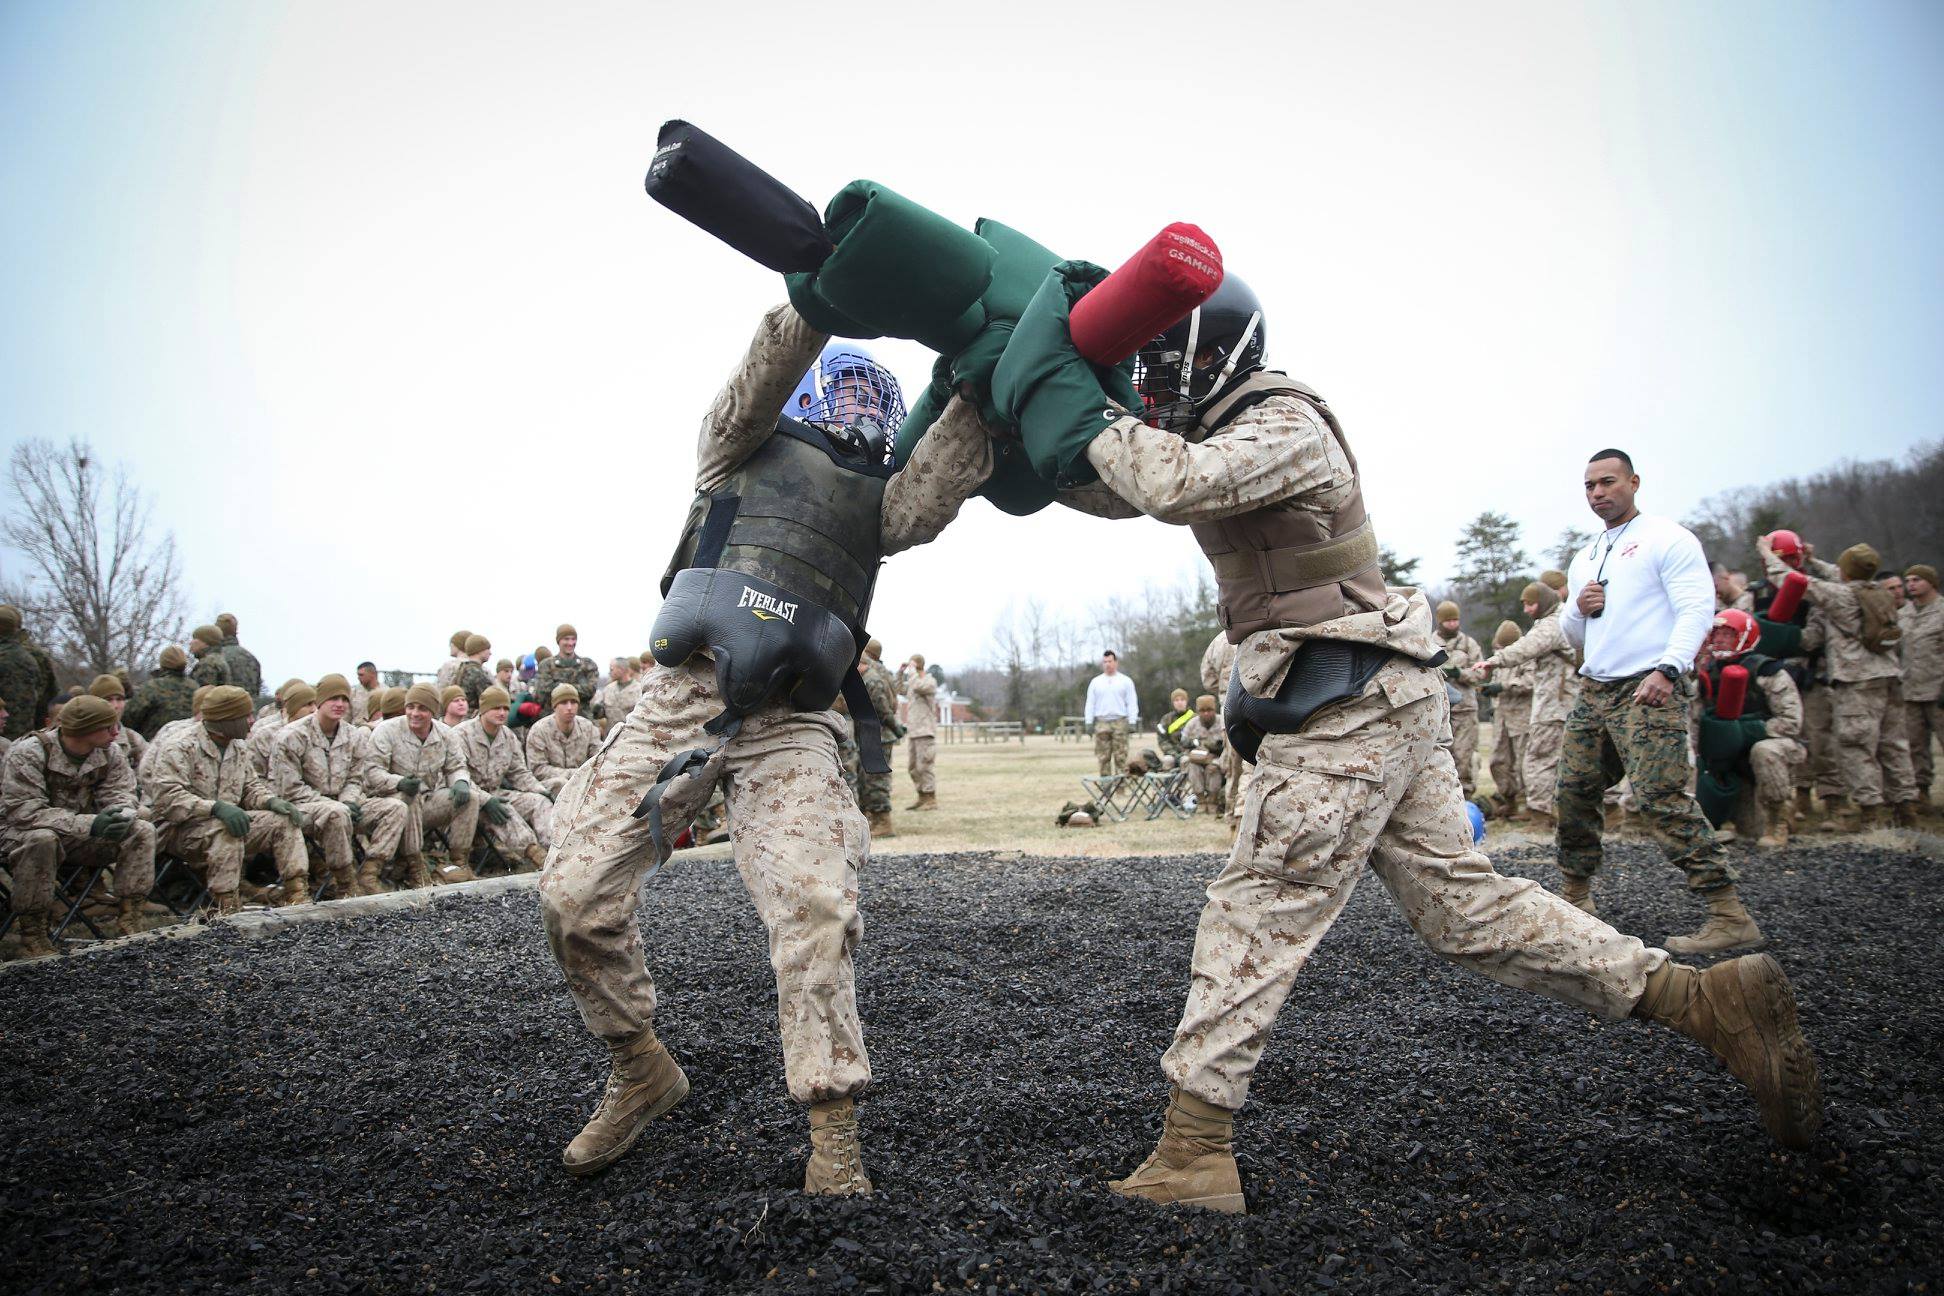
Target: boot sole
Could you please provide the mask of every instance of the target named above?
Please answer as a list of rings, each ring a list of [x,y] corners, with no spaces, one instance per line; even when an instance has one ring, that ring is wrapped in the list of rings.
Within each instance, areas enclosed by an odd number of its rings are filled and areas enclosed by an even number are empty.
[[[1109,1182],[1110,1191],[1129,1200],[1146,1201],[1158,1206],[1178,1206],[1209,1210],[1224,1214],[1247,1215],[1245,1197],[1240,1193],[1227,1193],[1196,1197],[1160,1199],[1149,1196],[1137,1189],[1129,1189],[1122,1186],[1120,1182]]]
[[[1738,974],[1750,1015],[1763,1039],[1769,1042],[1775,1061],[1769,1078],[1777,1085],[1771,1101],[1761,1101],[1764,1126],[1777,1142],[1794,1150],[1808,1147],[1822,1124],[1823,1112],[1816,1055],[1801,1031],[1789,982],[1777,959],[1762,954],[1740,965]]]
[[[666,1114],[687,1097],[690,1087],[686,1075],[678,1070],[678,1080],[663,1097],[637,1114],[632,1127],[624,1139],[607,1152],[581,1163],[569,1162],[563,1153],[562,1165],[574,1177],[588,1177],[602,1172],[627,1153],[654,1120]]]

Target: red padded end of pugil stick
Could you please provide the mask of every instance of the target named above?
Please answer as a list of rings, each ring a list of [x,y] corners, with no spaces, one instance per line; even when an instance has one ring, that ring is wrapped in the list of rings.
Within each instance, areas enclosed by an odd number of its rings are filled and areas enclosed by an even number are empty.
[[[1793,620],[1809,587],[1809,578],[1804,572],[1791,570],[1783,575],[1766,615],[1767,619],[1777,622],[1788,622]]]
[[[1096,363],[1114,365],[1126,360],[1143,344],[1172,327],[1215,292],[1223,278],[1221,255],[1213,241],[1196,225],[1180,222],[1169,224],[1122,265],[1073,306],[1070,316],[1071,337],[1080,353]]]
[[[1715,701],[1716,718],[1723,720],[1738,720],[1744,711],[1749,681],[1749,672],[1745,667],[1738,665],[1729,665],[1720,672],[1720,682]]]

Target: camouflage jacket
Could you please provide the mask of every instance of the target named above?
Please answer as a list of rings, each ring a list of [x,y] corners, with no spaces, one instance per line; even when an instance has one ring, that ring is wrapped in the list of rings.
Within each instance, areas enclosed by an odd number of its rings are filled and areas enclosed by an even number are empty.
[[[1903,696],[1907,702],[1936,702],[1944,691],[1944,599],[1933,599],[1927,607],[1909,601],[1897,614],[1903,633],[1900,646],[1903,673]]]
[[[491,687],[495,682],[493,674],[478,662],[466,658],[461,663],[454,682],[461,688],[468,702],[469,715],[478,712],[480,696],[486,688]]]
[[[262,696],[262,676],[260,664],[253,653],[241,646],[236,636],[225,637],[220,652],[229,672],[229,683],[242,688],[254,698]]]
[[[1475,688],[1464,679],[1465,672],[1484,659],[1485,655],[1477,640],[1460,630],[1449,639],[1438,633],[1438,645],[1447,653],[1447,660],[1442,669],[1449,687],[1457,692],[1458,698],[1450,703],[1454,711],[1477,711],[1478,703]]]
[[[189,718],[196,685],[182,669],[158,669],[136,689],[134,697],[128,702],[122,718],[124,727],[133,729],[146,739],[152,740],[163,725],[171,721]]]
[[[1828,679],[1837,683],[1857,683],[1901,677],[1901,667],[1895,646],[1886,651],[1872,651],[1863,643],[1863,612],[1857,596],[1856,584],[1843,579],[1838,568],[1818,560],[1812,560],[1809,586],[1806,597],[1812,608],[1811,622],[1820,622],[1823,635],[1823,663]],[[1778,584],[1790,568],[1772,554],[1765,559],[1768,577]]]
[[[599,696],[601,714],[611,723],[617,724],[631,712],[641,696],[642,682],[637,678],[624,683],[612,680],[601,688]]]
[[[159,824],[186,824],[210,817],[218,800],[252,810],[265,809],[274,792],[256,772],[239,740],[221,747],[200,724],[186,724],[159,734],[142,766],[143,789]]]
[[[567,778],[593,755],[601,741],[597,727],[583,715],[575,716],[570,732],[562,734],[557,715],[544,715],[529,728],[526,740],[527,763],[534,777],[543,782]]]
[[[592,660],[576,655],[557,654],[540,665],[533,683],[534,697],[541,701],[543,712],[551,710],[551,695],[554,688],[563,683],[574,685],[579,692],[584,711],[594,716],[599,713],[598,668]]]
[[[510,725],[502,725],[496,733],[489,735],[481,719],[474,717],[455,727],[452,733],[457,739],[477,787],[484,793],[495,794],[503,790],[544,793],[544,788],[529,769],[522,744]]]
[[[1226,745],[1226,731],[1219,712],[1212,723],[1204,723],[1199,714],[1191,712],[1189,721],[1178,730],[1179,745],[1183,754],[1198,748],[1205,750],[1218,757],[1222,754]]]
[[[0,768],[0,816],[4,816],[4,835],[16,843],[21,833],[43,828],[67,835],[86,835],[96,814],[113,807],[136,809],[140,803],[135,778],[119,743],[96,749],[78,762],[66,752],[55,729],[36,732],[14,743]]]
[[[458,674],[462,666],[467,659],[459,656],[453,656],[440,666],[436,674],[436,686],[441,690],[458,682]]]
[[[1202,684],[1207,691],[1217,698],[1219,704],[1225,704],[1227,690],[1235,659],[1235,646],[1229,642],[1225,632],[1217,632],[1205,650],[1201,661],[1200,672]]]
[[[190,677],[195,688],[229,685],[233,682],[230,670],[224,655],[218,648],[209,648],[197,658],[190,672]]]
[[[878,659],[865,656],[862,674],[864,686],[883,727],[883,742],[887,746],[896,742],[899,736],[892,729],[897,717],[895,683],[889,670]]]
[[[144,737],[124,724],[120,728],[116,741],[133,772],[139,770],[149,744]]]
[[[935,738],[938,730],[937,683],[927,671],[919,671],[905,686],[907,705],[905,723],[908,738]]]
[[[334,735],[325,736],[316,712],[298,721],[284,725],[277,733],[271,757],[271,783],[278,795],[300,806],[333,800],[355,805],[365,800],[364,780],[372,759],[371,732],[352,723],[347,714]]]
[[[258,716],[249,735],[241,744],[257,776],[267,783],[271,781],[271,764],[275,743],[280,733],[288,724],[281,711],[272,710]]]
[[[1198,714],[1192,709],[1169,710],[1156,725],[1156,736],[1163,755],[1179,755],[1183,749],[1182,731]]]
[[[422,792],[436,791],[460,780],[472,782],[461,746],[454,736],[456,730],[434,720],[423,740],[411,731],[407,716],[398,716],[381,722],[371,733],[372,758],[365,772],[365,786],[368,795],[396,795],[402,778],[416,775],[422,780]]]
[[[1564,724],[1575,700],[1571,683],[1575,672],[1575,652],[1565,636],[1559,608],[1556,604],[1553,609],[1540,617],[1522,637],[1490,657],[1495,670],[1524,666],[1529,672],[1527,682],[1531,688],[1530,723],[1535,725]]]
[[[4,731],[5,737],[19,739],[34,731],[58,689],[50,658],[23,634],[17,633],[0,641],[0,697],[6,700],[9,712]]]

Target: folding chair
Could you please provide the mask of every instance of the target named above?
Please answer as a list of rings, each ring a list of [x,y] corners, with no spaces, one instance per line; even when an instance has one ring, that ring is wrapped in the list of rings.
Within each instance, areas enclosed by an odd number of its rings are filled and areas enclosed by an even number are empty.
[[[1185,819],[1192,817],[1193,811],[1184,805],[1189,771],[1185,767],[1149,775],[1144,780],[1150,784],[1147,819],[1152,820],[1172,813],[1176,818]]]
[[[209,892],[205,878],[180,857],[157,855],[158,866],[148,898],[167,907],[179,918],[189,918],[207,902]]]
[[[1139,805],[1141,779],[1137,775],[1111,775],[1098,777],[1082,777],[1081,781],[1089,799],[1098,806],[1103,816],[1117,822],[1125,821]]]
[[[77,919],[96,940],[105,939],[105,934],[84,911],[84,905],[102,878],[113,870],[116,861],[112,853],[102,852],[107,857],[97,864],[75,863],[57,876],[54,897],[56,908],[65,905],[65,911],[58,924],[50,928],[50,939],[60,941],[66,931]],[[72,891],[75,880],[84,875],[87,879],[77,894]]]

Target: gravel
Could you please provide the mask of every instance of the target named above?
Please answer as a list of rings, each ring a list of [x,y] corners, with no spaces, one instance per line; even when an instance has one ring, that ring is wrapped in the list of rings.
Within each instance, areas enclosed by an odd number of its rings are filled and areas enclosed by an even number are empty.
[[[1745,862],[1745,893],[1795,982],[1823,1068],[1829,1119],[1813,1150],[1788,1155],[1768,1142],[1742,1089],[1689,1041],[1636,1022],[1616,1025],[1453,969],[1425,953],[1370,878],[1297,985],[1237,1129],[1250,1217],[1176,1213],[1116,1199],[1103,1188],[1151,1147],[1165,1095],[1156,1064],[1180,1009],[1200,892],[1218,859],[1048,860],[982,855],[884,857],[868,866],[859,994],[878,1080],[862,1109],[873,1199],[833,1202],[800,1194],[807,1124],[784,1090],[764,937],[733,870],[717,860],[679,864],[654,882],[644,912],[663,1002],[658,1027],[692,1077],[693,1095],[602,1179],[572,1181],[556,1158],[598,1096],[606,1055],[582,1030],[543,942],[533,892],[451,899],[422,909],[282,930],[252,941],[231,930],[20,969],[0,980],[1,1290],[527,1291],[541,1290],[1164,1291],[1926,1291],[1940,1273],[1940,917],[1936,862],[1855,842]],[[1608,918],[1653,940],[1695,925],[1699,910],[1650,846],[1618,845],[1595,891]],[[1548,849],[1501,851],[1500,868],[1557,884]]]

